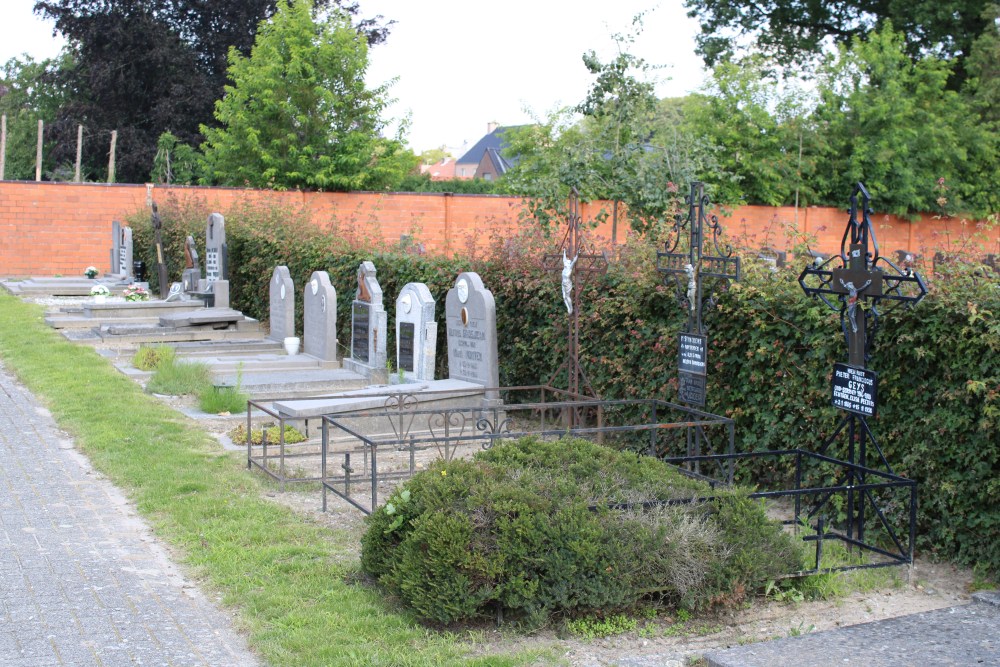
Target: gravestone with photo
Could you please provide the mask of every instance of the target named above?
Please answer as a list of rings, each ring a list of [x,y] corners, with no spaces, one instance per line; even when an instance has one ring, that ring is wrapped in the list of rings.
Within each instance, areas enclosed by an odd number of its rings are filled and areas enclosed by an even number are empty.
[[[269,339],[283,343],[285,338],[295,337],[295,306],[294,285],[287,266],[276,266],[269,284]]]
[[[351,357],[344,360],[344,368],[368,377],[372,383],[383,383],[387,381],[388,375],[386,367],[387,315],[384,309],[382,290],[376,278],[376,269],[372,261],[364,261],[359,267],[357,275],[357,285],[355,298],[352,304]]]
[[[435,320],[435,302],[427,285],[420,283],[408,283],[402,289],[396,301],[396,348],[397,352],[396,365],[397,369],[402,371],[402,377],[406,381],[433,380],[434,376],[437,333],[437,324]]]
[[[495,301],[492,292],[485,288],[480,276],[473,272],[464,272],[457,277],[454,287],[446,295],[446,313],[449,377],[481,385],[487,388],[494,389],[499,387],[499,376]],[[498,398],[496,391],[486,393],[488,399]]]
[[[336,291],[326,271],[315,271],[304,289],[303,349],[304,353],[325,361],[337,361],[337,336],[336,332],[337,304]]]

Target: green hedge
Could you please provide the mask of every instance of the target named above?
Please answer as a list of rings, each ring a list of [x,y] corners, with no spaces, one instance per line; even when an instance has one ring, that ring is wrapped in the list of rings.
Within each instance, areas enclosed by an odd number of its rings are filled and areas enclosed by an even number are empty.
[[[746,596],[781,574],[798,570],[802,563],[803,543],[783,532],[780,523],[767,521],[763,505],[734,490],[723,492],[710,501],[691,501],[712,494],[707,484],[692,481],[656,459],[612,450],[579,438],[550,441],[526,438],[477,453],[472,460],[440,461],[407,482],[370,516],[362,544],[362,568],[425,618],[442,624],[487,617],[526,621],[530,625],[543,624],[552,614],[608,613],[637,604],[652,593],[673,604],[691,608],[740,604]],[[636,509],[608,508],[612,504],[635,504]],[[642,503],[665,503],[643,508]]]
[[[914,310],[898,310],[883,317],[871,366],[879,373],[880,413],[871,425],[895,471],[919,481],[918,548],[965,563],[981,563],[1000,573],[1000,552],[994,543],[1000,529],[1000,294],[996,280],[958,269],[950,276],[929,275],[931,292]],[[309,225],[303,212],[260,205],[225,211],[233,277],[233,305],[253,317],[266,319],[267,283],[275,264],[287,264],[299,290],[314,269],[327,269],[338,291],[340,340],[347,341],[357,265],[366,258],[375,261],[391,323],[394,319],[394,297],[405,282],[426,282],[438,301],[439,336],[438,373],[447,376],[443,298],[458,272],[476,269],[496,298],[502,385],[534,384],[548,379],[562,363],[566,344],[566,316],[559,293],[559,277],[539,270],[539,255],[558,241],[521,235],[494,240],[486,256],[463,259],[431,258],[390,249],[361,251],[338,234],[334,220],[326,232]],[[820,302],[805,297],[796,281],[798,267],[774,272],[745,260],[745,275],[705,317],[710,329],[708,410],[735,418],[738,450],[760,450],[796,447],[815,450],[836,425],[840,413],[829,406],[829,376],[833,362],[847,359],[838,316]],[[583,290],[581,345],[583,366],[595,389],[605,398],[676,398],[676,336],[686,318],[671,289],[663,285],[655,271],[655,248],[633,242],[618,254],[606,275],[592,279]],[[201,245],[209,211],[202,203],[161,202],[168,251],[178,280],[184,235],[192,233]],[[152,258],[148,213],[132,216],[137,251],[147,248],[147,264]]]

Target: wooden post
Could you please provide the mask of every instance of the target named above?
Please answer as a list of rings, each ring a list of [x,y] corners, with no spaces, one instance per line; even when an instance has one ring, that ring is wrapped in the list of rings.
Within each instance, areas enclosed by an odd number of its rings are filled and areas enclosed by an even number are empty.
[[[76,160],[75,167],[75,176],[74,181],[78,183],[81,182],[81,164],[82,150],[83,128],[82,124],[78,124]]]
[[[7,118],[5,113],[0,120],[0,181],[5,180],[5,166],[6,144],[6,122]]]
[[[38,133],[36,153],[36,181],[41,181],[42,160],[43,138],[44,121],[41,119],[38,120]]]
[[[111,139],[107,183],[115,183],[115,157],[117,137],[117,131],[115,130],[111,132]]]

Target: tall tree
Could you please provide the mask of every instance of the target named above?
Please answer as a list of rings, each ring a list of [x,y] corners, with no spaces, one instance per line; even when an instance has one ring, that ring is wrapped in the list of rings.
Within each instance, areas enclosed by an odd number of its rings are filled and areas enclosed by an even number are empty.
[[[902,35],[889,27],[853,42],[850,48],[843,47],[822,66],[818,82],[820,101],[815,113],[817,126],[822,128],[825,146],[817,158],[816,185],[829,194],[851,182],[864,181],[886,212],[902,215],[938,211],[983,215],[1000,209],[996,168],[999,136],[982,122],[966,98],[947,87],[951,63],[929,55],[913,63],[906,55]]]
[[[65,161],[75,149],[76,125],[82,123],[86,127],[85,160],[93,173],[100,175],[107,164],[109,132],[118,130],[117,181],[142,182],[148,179],[160,134],[170,131],[183,143],[198,143],[200,124],[212,124],[213,102],[221,96],[226,79],[227,54],[231,47],[248,54],[259,23],[274,13],[275,0],[38,0],[34,10],[55,22],[55,29],[67,38],[73,65],[58,72],[61,85],[71,93],[68,103],[61,109],[51,131],[56,147],[55,160]],[[381,16],[357,25],[371,42],[383,40],[388,26],[380,25]],[[320,0],[324,7],[337,0]],[[357,11],[357,5],[348,5],[348,10]]]
[[[906,2],[891,0],[846,0],[842,2],[820,2],[809,0],[684,0],[690,16],[700,22],[701,32],[697,38],[698,50],[708,65],[712,66],[734,55],[749,43],[784,65],[801,65],[802,61],[820,53],[829,41],[844,45],[890,22],[904,34],[904,51],[914,59],[926,54],[943,58],[960,58],[955,70],[955,81],[960,83],[966,77],[962,60],[971,53],[972,44],[989,26],[983,12],[992,0],[913,0]]]
[[[64,99],[64,90],[51,84],[52,72],[58,68],[57,61],[48,60],[37,62],[26,55],[23,59],[12,58],[0,68],[0,113],[7,116],[7,138],[5,172],[4,177],[9,180],[29,180],[34,178],[35,168],[38,120],[43,120],[47,129],[43,149],[43,173],[50,175],[56,164],[52,158],[51,126]]]
[[[276,14],[260,27],[249,59],[231,48],[229,74],[233,82],[214,109],[220,128],[202,126],[207,180],[221,184],[335,190],[382,188],[397,183],[419,160],[398,141],[379,136],[386,124],[380,116],[389,103],[386,85],[368,90],[364,78],[368,63],[368,46],[343,13],[332,11],[326,18],[314,19],[308,0],[279,0]]]

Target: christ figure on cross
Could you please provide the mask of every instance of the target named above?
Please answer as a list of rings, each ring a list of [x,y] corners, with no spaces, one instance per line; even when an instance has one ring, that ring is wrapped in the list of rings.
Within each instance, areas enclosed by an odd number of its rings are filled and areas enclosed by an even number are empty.
[[[847,291],[847,311],[853,333],[857,333],[856,309],[858,305],[859,293],[864,291],[872,282],[870,279],[859,288],[855,287],[852,281],[845,282],[843,279],[839,279],[840,283]]]
[[[572,295],[573,288],[572,275],[577,261],[579,257],[579,254],[571,260],[567,257],[566,251],[564,249],[562,258],[563,265],[561,282],[563,299],[567,309],[568,314],[572,314],[573,310]]]

